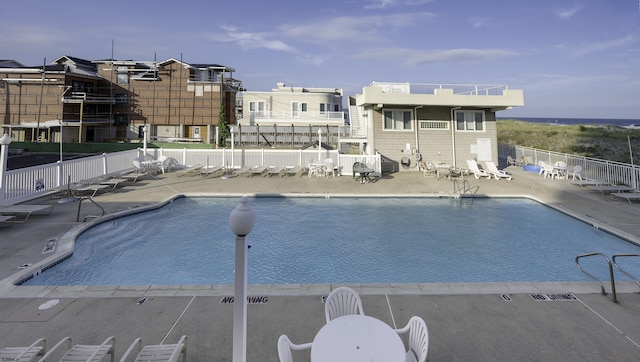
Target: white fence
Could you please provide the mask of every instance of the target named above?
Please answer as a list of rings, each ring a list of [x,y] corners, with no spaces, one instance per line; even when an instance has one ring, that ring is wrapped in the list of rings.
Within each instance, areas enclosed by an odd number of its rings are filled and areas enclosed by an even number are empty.
[[[569,169],[578,165],[582,167],[581,173],[582,177],[614,184],[631,186],[637,190],[640,183],[640,167],[634,165],[611,161],[549,151],[519,146],[515,146],[515,155],[517,160],[528,160],[536,165],[541,161],[552,164],[558,161],[562,161],[566,163]]]
[[[111,153],[19,169],[4,172],[4,195],[0,195],[0,205],[14,204],[42,196],[55,191],[63,190],[67,184],[94,178],[111,173],[119,172],[133,169],[132,161],[143,155],[142,149]],[[147,158],[157,158],[162,155],[175,158],[179,163],[186,166],[201,165],[221,165],[232,168],[257,165],[266,166],[303,166],[312,160],[322,161],[328,158],[332,158],[341,175],[352,175],[352,165],[356,162],[363,162],[376,171],[374,174],[381,175],[381,160],[380,155],[369,156],[363,155],[340,154],[335,150],[283,150],[261,149],[215,149],[211,150],[195,149],[147,149]]]

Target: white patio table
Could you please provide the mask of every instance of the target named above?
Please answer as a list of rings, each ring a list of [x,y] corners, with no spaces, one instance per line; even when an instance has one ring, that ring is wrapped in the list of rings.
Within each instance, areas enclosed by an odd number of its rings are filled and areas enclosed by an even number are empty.
[[[373,317],[362,315],[347,315],[335,319],[323,326],[314,338],[311,350],[311,362],[335,362],[346,361],[353,362],[364,361],[397,362],[405,361],[406,353],[403,342],[395,330],[385,323]]]

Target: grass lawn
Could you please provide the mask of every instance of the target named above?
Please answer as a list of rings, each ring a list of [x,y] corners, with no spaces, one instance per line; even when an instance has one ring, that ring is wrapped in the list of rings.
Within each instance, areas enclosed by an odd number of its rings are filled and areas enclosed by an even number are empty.
[[[630,138],[634,156],[640,149],[640,130],[632,130],[614,126],[603,127],[594,125],[564,125],[542,124],[513,120],[499,120],[497,123],[498,143],[517,145],[564,153],[575,154],[596,158],[626,163],[630,162],[628,137]],[[634,157],[634,163],[639,160]]]

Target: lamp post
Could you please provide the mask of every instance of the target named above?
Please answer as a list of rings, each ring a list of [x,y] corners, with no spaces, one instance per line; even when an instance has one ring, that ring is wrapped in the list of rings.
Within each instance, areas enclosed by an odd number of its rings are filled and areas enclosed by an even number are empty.
[[[321,162],[321,142],[322,138],[321,134],[322,132],[320,128],[318,130],[318,140],[319,138],[318,145],[318,161]]]
[[[234,292],[233,315],[233,362],[246,362],[246,335],[247,319],[246,315],[247,307],[247,247],[246,236],[251,232],[256,220],[256,213],[249,203],[247,196],[242,196],[238,205],[230,214],[229,219],[230,228],[236,236],[235,241],[235,269]]]
[[[0,205],[4,204],[5,196],[5,173],[7,165],[8,151],[8,147],[11,142],[11,137],[5,133],[0,139]]]

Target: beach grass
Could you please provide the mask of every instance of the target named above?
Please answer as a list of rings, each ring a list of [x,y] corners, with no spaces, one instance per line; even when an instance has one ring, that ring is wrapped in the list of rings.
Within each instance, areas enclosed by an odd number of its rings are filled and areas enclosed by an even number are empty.
[[[640,162],[640,157],[636,158],[635,154],[640,151],[640,130],[623,128],[615,126],[581,125],[563,125],[535,123],[510,119],[497,121],[497,127],[498,143],[523,146],[563,153],[582,155],[588,157],[608,160],[626,163],[630,163],[629,138],[634,156],[634,163]]]

